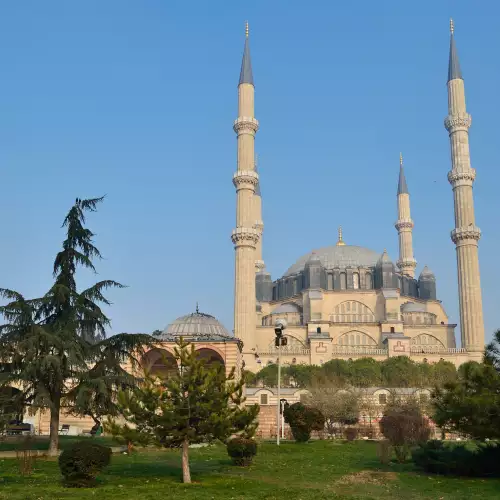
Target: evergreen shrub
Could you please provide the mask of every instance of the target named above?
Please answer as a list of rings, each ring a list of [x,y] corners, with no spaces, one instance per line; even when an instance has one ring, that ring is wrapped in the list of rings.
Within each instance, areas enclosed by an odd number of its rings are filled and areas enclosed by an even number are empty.
[[[358,434],[358,429],[354,427],[349,427],[344,430],[345,439],[346,437],[347,441],[353,441],[357,438]]]
[[[96,477],[105,467],[109,465],[111,458],[111,448],[101,445],[90,439],[77,442],[73,446],[62,452],[59,458],[59,466],[63,479],[65,485],[71,487],[90,487],[95,486],[95,481]]]
[[[230,440],[227,444],[227,450],[228,454],[231,458],[234,464],[238,466],[247,466],[251,464],[254,456],[257,454],[257,443],[255,440],[241,437],[237,437]]]
[[[441,441],[433,440],[421,445],[413,451],[412,456],[415,465],[426,472],[435,474],[472,477],[500,477],[500,447],[497,443],[491,442],[473,442],[457,444],[453,443],[444,443]]]
[[[294,439],[298,442],[306,442],[310,439],[312,430],[320,431],[324,429],[325,419],[322,413],[317,409],[298,402],[291,405],[286,405],[284,411],[284,416],[285,420],[290,426]]]

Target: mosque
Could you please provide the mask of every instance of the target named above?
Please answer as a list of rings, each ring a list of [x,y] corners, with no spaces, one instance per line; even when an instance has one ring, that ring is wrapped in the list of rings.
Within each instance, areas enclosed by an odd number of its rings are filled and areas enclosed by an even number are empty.
[[[236,190],[236,226],[232,233],[235,254],[234,331],[232,336],[214,317],[197,312],[180,318],[166,329],[161,337],[166,348],[179,335],[187,335],[196,345],[220,353],[211,357],[225,363],[230,362],[253,372],[276,361],[278,353],[275,343],[274,325],[277,319],[286,319],[288,326],[284,333],[288,345],[279,348],[283,363],[320,365],[334,358],[353,359],[367,356],[381,361],[391,356],[409,356],[419,362],[434,362],[445,359],[457,365],[470,360],[481,360],[485,344],[478,256],[478,243],[481,233],[475,223],[472,187],[476,174],[470,163],[468,130],[472,120],[466,110],[464,84],[454,37],[454,26],[451,20],[448,77],[448,114],[443,122],[449,134],[451,153],[451,169],[447,175],[454,195],[455,228],[450,233],[456,248],[458,274],[461,347],[456,348],[455,324],[451,324],[437,293],[436,277],[429,267],[424,266],[418,276],[412,241],[413,222],[410,207],[410,193],[401,156],[397,192],[397,219],[395,225],[399,242],[399,259],[394,263],[385,250],[381,253],[345,242],[340,227],[336,244],[314,250],[298,258],[281,277],[273,279],[263,262],[263,241],[262,198],[255,156],[255,140],[259,125],[254,113],[254,84],[247,26],[238,89],[238,116],[233,125],[237,138],[237,167],[232,180]],[[231,361],[222,354],[221,345],[231,351]]]

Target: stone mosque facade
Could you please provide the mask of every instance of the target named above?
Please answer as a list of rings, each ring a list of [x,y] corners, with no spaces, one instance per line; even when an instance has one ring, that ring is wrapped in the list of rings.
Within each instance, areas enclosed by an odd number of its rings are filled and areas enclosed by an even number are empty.
[[[247,27],[238,91],[238,115],[233,127],[237,137],[237,167],[232,179],[236,190],[236,226],[232,233],[235,252],[234,336],[242,341],[242,355],[245,368],[254,372],[277,360],[278,353],[275,343],[274,325],[277,319],[287,319],[288,326],[284,333],[287,338],[287,346],[280,348],[283,363],[322,364],[334,358],[352,359],[370,357],[381,360],[391,356],[409,356],[417,361],[434,362],[445,359],[458,365],[469,360],[481,360],[485,344],[478,256],[478,242],[481,233],[475,222],[472,187],[476,174],[470,163],[468,130],[472,120],[466,109],[464,85],[451,21],[451,32],[448,77],[448,112],[444,124],[449,136],[451,151],[451,169],[447,175],[453,191],[455,223],[451,238],[456,247],[460,309],[461,348],[457,348],[455,337],[455,324],[451,324],[438,295],[435,275],[426,265],[417,276],[412,239],[413,222],[410,207],[410,193],[401,156],[397,189],[397,219],[395,225],[399,241],[399,258],[394,263],[385,250],[381,252],[346,243],[339,227],[338,241],[331,246],[317,249],[299,258],[281,277],[273,279],[266,269],[263,258],[263,234],[262,199],[255,157],[255,140],[259,125],[254,112],[254,84]]]

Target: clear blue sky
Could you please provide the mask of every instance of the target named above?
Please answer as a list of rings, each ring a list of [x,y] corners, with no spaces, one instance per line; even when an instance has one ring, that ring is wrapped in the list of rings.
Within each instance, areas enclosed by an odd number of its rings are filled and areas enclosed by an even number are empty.
[[[446,83],[450,16],[454,16],[459,54],[466,85],[468,108],[472,115],[471,144],[472,165],[478,170],[475,191],[477,223],[481,228],[480,259],[487,336],[500,326],[498,259],[499,237],[498,163],[500,84],[498,20],[500,13],[499,1],[365,1],[347,2],[259,1],[249,2],[144,0],[87,0],[83,2],[25,0],[2,3],[0,10],[0,285],[39,297],[51,284],[51,265],[63,236],[60,223],[75,198],[107,195],[106,203],[88,222],[106,259],[97,265],[101,278],[117,279],[130,287],[112,293],[113,331],[152,331],[195,309],[195,302],[232,329],[234,250],[229,237],[235,221],[235,192],[231,181],[236,159],[236,139],[231,125],[237,114],[237,88],[244,38],[244,20],[250,21],[252,62],[256,86],[256,115],[262,125],[257,137],[264,207],[264,258],[275,279],[303,254],[316,247],[335,244],[338,224],[343,224],[346,243],[365,246],[397,258],[396,201],[399,152],[403,151],[415,225],[414,243],[419,272],[426,263],[438,277],[438,294],[453,322],[458,322],[458,307],[455,250],[448,234],[453,227],[452,191],[446,177],[450,167],[448,138],[442,122],[447,112]]]

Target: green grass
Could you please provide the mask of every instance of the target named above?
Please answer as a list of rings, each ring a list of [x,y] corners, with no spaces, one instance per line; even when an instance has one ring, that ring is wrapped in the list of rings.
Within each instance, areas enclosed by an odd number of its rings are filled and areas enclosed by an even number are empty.
[[[80,437],[78,436],[59,436],[59,448],[63,450],[72,444],[82,439],[94,439],[102,445],[115,447],[121,445],[109,438],[101,436],[93,438],[89,436]],[[5,451],[14,451],[23,446],[23,437],[7,437],[0,441],[0,452]],[[38,450],[47,450],[48,448],[49,441],[47,436],[35,436],[33,439],[31,449]]]
[[[320,441],[306,444],[285,443],[279,448],[269,443],[262,444],[253,466],[246,468],[232,467],[223,446],[190,450],[194,485],[183,485],[180,481],[180,457],[178,451],[151,451],[131,456],[115,455],[109,468],[99,477],[100,485],[97,489],[74,490],[61,487],[57,461],[39,460],[32,476],[20,477],[15,459],[0,460],[0,500],[56,500],[61,499],[140,500],[167,498],[200,500],[211,499],[260,499],[312,500],[335,499],[366,500],[478,500],[499,498],[500,480],[483,480],[437,477],[417,472],[411,464],[386,466],[381,466],[376,457],[376,444],[363,442],[343,444]]]

